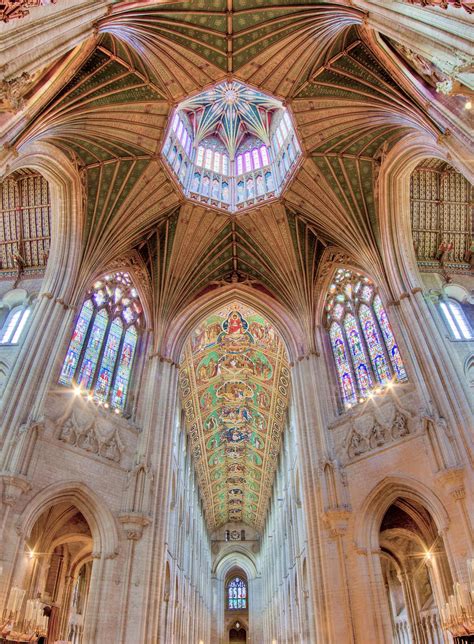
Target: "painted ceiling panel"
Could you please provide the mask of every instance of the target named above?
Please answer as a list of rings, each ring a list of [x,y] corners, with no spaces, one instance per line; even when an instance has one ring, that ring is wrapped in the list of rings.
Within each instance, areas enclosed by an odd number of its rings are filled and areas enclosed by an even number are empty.
[[[213,529],[229,521],[241,521],[259,530],[262,528],[275,472],[288,403],[290,376],[285,348],[275,329],[262,316],[240,302],[233,302],[205,320],[193,333],[185,348],[184,359],[180,372],[180,384],[187,425],[190,437],[209,527]]]

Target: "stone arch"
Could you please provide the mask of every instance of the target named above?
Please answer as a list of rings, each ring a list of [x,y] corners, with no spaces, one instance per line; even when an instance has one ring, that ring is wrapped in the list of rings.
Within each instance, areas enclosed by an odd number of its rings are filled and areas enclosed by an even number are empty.
[[[258,574],[256,562],[254,558],[244,546],[240,546],[237,544],[232,544],[232,551],[224,550],[215,560],[213,568],[213,574],[215,574],[218,579],[224,580],[229,572],[234,568],[241,568],[247,576],[248,581],[249,580],[256,578]]]
[[[410,134],[399,141],[388,154],[381,166],[378,185],[379,221],[382,246],[381,250],[390,284],[397,296],[413,289],[422,287],[412,243],[410,209],[410,176],[420,161],[427,157],[433,157],[447,162],[466,177],[470,182],[474,184],[474,173],[462,150],[444,148],[432,136],[419,134]]]
[[[79,173],[67,156],[54,146],[44,142],[33,142],[20,147],[18,156],[7,158],[5,166],[0,169],[7,176],[18,170],[27,168],[37,170],[48,182],[51,196],[51,241],[49,257],[42,285],[42,291],[51,294],[67,303],[73,298],[76,277],[81,257],[84,217],[84,209],[82,195],[83,190]]]
[[[371,552],[378,549],[378,535],[383,516],[396,499],[400,497],[414,500],[429,511],[439,531],[444,531],[449,526],[449,517],[445,508],[438,496],[427,486],[421,481],[407,477],[387,477],[378,483],[366,497],[356,516],[354,528],[354,541],[359,549]]]
[[[474,354],[466,358],[464,365],[464,371],[466,379],[468,386],[474,389]]]
[[[107,558],[114,558],[118,552],[119,537],[116,522],[110,510],[106,507],[101,499],[84,483],[77,481],[66,481],[51,484],[36,494],[29,502],[21,514],[19,521],[19,529],[22,535],[28,535],[39,517],[50,507],[61,502],[68,502],[75,506],[83,515],[90,527],[93,539],[94,553]]]
[[[295,360],[305,351],[305,344],[303,331],[291,318],[288,311],[271,297],[251,287],[242,284],[237,286],[233,285],[222,287],[218,291],[207,294],[195,299],[193,303],[180,312],[170,323],[163,342],[163,355],[178,363],[184,346],[189,335],[198,324],[216,309],[236,300],[246,304],[268,319],[278,332],[286,346],[290,362]]]

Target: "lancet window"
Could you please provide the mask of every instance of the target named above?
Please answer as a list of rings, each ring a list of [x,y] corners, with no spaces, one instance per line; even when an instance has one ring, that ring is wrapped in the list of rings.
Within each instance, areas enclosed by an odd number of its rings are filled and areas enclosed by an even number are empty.
[[[31,312],[30,307],[19,306],[12,309],[5,321],[0,332],[0,344],[5,345],[13,345],[18,344]]]
[[[244,610],[248,607],[247,603],[248,599],[246,582],[242,578],[237,576],[230,580],[227,587],[227,608],[230,610]]]
[[[136,353],[142,319],[142,309],[137,292],[128,273],[118,272],[105,276],[96,282],[89,291],[80,311],[63,365],[59,380],[60,384],[75,387],[100,405],[113,408],[118,414],[125,409],[134,358]]]
[[[335,362],[340,391],[345,408],[349,408],[396,382],[406,381],[407,377],[401,356],[383,304],[374,284],[366,277],[358,273],[345,269],[338,269],[330,286],[326,304],[326,321]]]
[[[471,340],[474,336],[473,331],[460,303],[451,298],[442,299],[439,306],[446,324],[452,337],[457,340]]]

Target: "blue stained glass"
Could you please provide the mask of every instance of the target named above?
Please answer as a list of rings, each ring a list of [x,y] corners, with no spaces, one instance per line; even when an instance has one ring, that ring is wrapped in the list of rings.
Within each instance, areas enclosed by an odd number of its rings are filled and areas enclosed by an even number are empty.
[[[238,577],[233,578],[228,586],[228,609],[232,610],[247,609],[247,587],[245,581]]]
[[[353,404],[357,401],[356,394],[347,354],[344,342],[342,330],[339,324],[333,323],[330,328],[330,335],[332,347],[335,359],[339,382],[345,404],[349,405]]]
[[[97,364],[101,347],[103,342],[108,321],[108,315],[104,308],[99,311],[94,320],[92,329],[78,377],[77,384],[86,389],[90,389],[93,381],[94,374]]]
[[[112,393],[111,402],[112,407],[123,410],[125,406],[126,397],[130,379],[131,372],[131,368],[138,338],[136,328],[132,325],[126,331]]]
[[[95,387],[94,397],[99,400],[106,401],[111,387],[114,369],[123,330],[123,325],[120,318],[115,318],[110,327],[100,367],[98,376]]]
[[[70,343],[63,365],[59,380],[60,384],[70,386],[72,382],[79,361],[80,355],[90,322],[93,312],[93,303],[88,299],[83,305],[72,336]]]
[[[366,397],[369,391],[372,387],[372,381],[369,370],[365,353],[357,327],[356,321],[353,315],[349,313],[345,316],[344,325],[349,346],[352,358],[353,366],[355,371],[360,393],[362,397]]]
[[[382,345],[376,327],[375,321],[372,312],[367,305],[362,305],[359,310],[359,319],[368,347],[370,357],[376,377],[380,384],[387,384],[391,379],[392,375],[389,366],[386,361]]]
[[[407,376],[400,353],[384,308],[380,296],[377,294],[374,298],[373,305],[374,311],[380,326],[387,350],[394,370],[398,380],[403,381],[407,380]]]

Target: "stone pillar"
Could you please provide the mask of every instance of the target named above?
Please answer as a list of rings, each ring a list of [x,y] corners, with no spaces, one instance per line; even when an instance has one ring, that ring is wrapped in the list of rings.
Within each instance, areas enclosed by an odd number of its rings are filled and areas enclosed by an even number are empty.
[[[127,558],[127,577],[133,588],[133,602],[131,596],[123,597],[121,610],[127,610],[127,615],[122,626],[123,641],[162,642],[160,614],[163,608],[166,554],[166,538],[170,505],[170,491],[171,459],[177,419],[178,397],[178,371],[177,366],[154,355],[149,361],[141,399],[146,401],[141,424],[143,428],[136,454],[135,466],[129,473],[129,481],[124,510],[119,518],[129,532],[128,540],[134,542],[129,546]],[[133,531],[140,526],[140,537]],[[133,530],[129,530],[130,525],[136,526]],[[142,490],[142,494],[136,494],[137,490]],[[146,524],[150,525],[144,530]]]
[[[1,441],[3,445],[0,457],[0,471],[26,475],[32,455],[32,443],[36,437],[35,430],[39,429],[42,405],[49,387],[52,375],[55,371],[58,356],[63,348],[64,340],[70,329],[73,316],[73,307],[57,299],[48,293],[44,293],[35,305],[28,333],[16,361],[15,366],[4,392],[1,407],[2,418],[1,429]]]
[[[307,530],[308,548],[308,576],[310,599],[313,610],[310,626],[310,642],[316,644],[331,644],[338,641],[355,642],[350,609],[347,605],[347,595],[343,581],[334,576],[330,553],[332,546],[322,524],[321,471],[320,463],[330,460],[331,454],[324,416],[328,417],[327,401],[331,399],[326,370],[322,359],[313,354],[299,361],[292,369],[293,404],[298,446],[298,453],[301,470],[301,482]],[[343,555],[340,550],[334,556],[337,566],[344,565],[338,558]],[[344,606],[344,616],[341,620],[341,611],[337,611],[338,619],[331,619],[340,606]],[[343,505],[342,499],[338,498],[335,505]]]

